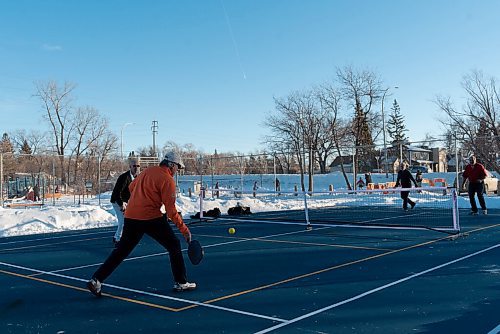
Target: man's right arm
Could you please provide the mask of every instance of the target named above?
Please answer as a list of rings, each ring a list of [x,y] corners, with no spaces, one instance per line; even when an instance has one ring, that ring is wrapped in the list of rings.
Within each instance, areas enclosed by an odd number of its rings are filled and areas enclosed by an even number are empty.
[[[176,186],[174,182],[166,182],[165,188],[162,192],[162,201],[165,207],[165,209],[168,219],[169,217],[183,235],[188,244],[191,240],[191,234],[189,228],[184,223],[182,218],[178,212],[175,204],[176,198],[175,191],[176,193]]]

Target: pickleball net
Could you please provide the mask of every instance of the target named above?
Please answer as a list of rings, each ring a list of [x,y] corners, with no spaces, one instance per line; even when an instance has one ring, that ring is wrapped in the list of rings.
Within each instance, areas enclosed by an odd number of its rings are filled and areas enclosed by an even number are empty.
[[[220,199],[225,200],[241,201],[242,205],[250,207],[252,214],[248,215],[243,214],[229,217],[233,219],[244,220],[259,222],[276,222],[302,224],[309,227],[318,226],[362,227],[373,228],[427,229],[458,234],[460,230],[456,190],[452,188],[440,187],[416,188],[373,189],[367,190],[339,190],[319,192],[281,191],[251,190],[217,189]],[[406,192],[410,200],[415,203],[414,208],[408,203],[407,210],[403,210],[403,201],[402,197]],[[213,204],[209,203],[212,199],[200,196],[200,206],[203,210]]]

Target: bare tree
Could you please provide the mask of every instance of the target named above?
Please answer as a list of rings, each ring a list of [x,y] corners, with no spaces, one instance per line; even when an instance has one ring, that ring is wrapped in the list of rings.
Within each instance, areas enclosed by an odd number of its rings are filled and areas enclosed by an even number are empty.
[[[352,119],[352,132],[354,139],[354,145],[355,149],[354,156],[354,165],[359,167],[355,170],[370,170],[375,159],[375,155],[373,135],[374,119],[376,119],[376,113],[373,108],[381,97],[383,91],[381,88],[381,82],[379,78],[374,72],[367,70],[356,70],[349,66],[337,70],[337,79],[340,84],[344,97],[354,112]]]
[[[353,141],[352,133],[348,121],[340,117],[341,107],[341,103],[342,97],[339,91],[334,87],[330,85],[324,85],[318,92],[318,96],[321,108],[324,112],[324,119],[322,123],[324,130],[323,140],[319,142],[318,150],[319,156],[323,156],[325,166],[324,167],[326,170],[326,161],[335,150],[338,156],[342,156],[345,149]],[[350,182],[343,164],[343,159],[340,159],[341,163],[341,169],[348,189],[352,189]]]
[[[500,87],[497,86],[496,79],[492,77],[487,78],[481,71],[475,70],[464,76],[462,80],[462,86],[466,94],[464,105],[460,109],[456,108],[450,97],[440,96],[436,98],[435,102],[439,108],[447,116],[441,122],[447,130],[455,135],[462,144],[462,149],[469,153],[473,153],[477,155],[488,168],[493,169],[500,173],[500,168],[497,155],[500,150],[500,95],[499,97]]]
[[[59,156],[60,170],[60,178],[64,184],[66,180],[64,173],[64,156],[71,137],[73,126],[72,99],[71,95],[76,86],[71,83],[65,82],[62,88],[54,81],[48,82],[41,82],[35,83],[36,91],[35,96],[40,98],[45,113],[44,117],[49,123],[51,130],[54,148]]]
[[[90,148],[95,147],[96,142],[103,137],[104,137],[108,129],[108,120],[100,115],[97,109],[88,106],[86,107],[81,107],[76,110],[75,116],[73,122],[74,122],[73,142],[74,147],[72,152],[75,159],[73,168],[75,169],[73,175],[75,181],[79,176],[78,167],[81,162],[81,158]]]
[[[309,135],[309,127],[308,116],[312,112],[308,109],[312,106],[310,98],[310,94],[295,92],[284,98],[279,99],[275,97],[275,112],[266,118],[264,125],[271,129],[273,135],[267,137],[267,141],[275,145],[279,143],[288,143],[288,147],[290,147],[298,162],[301,182],[301,189],[305,192],[304,173],[304,166],[306,145],[311,144]]]

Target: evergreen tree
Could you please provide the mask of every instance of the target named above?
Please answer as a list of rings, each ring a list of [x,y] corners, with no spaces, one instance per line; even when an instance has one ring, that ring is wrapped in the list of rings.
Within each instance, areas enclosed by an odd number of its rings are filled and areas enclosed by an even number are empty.
[[[398,143],[402,142],[405,143],[409,140],[405,133],[407,131],[406,127],[404,123],[404,118],[400,111],[400,107],[396,99],[395,99],[391,108],[391,114],[389,115],[389,119],[387,123],[387,130],[389,135],[392,139],[392,143]]]
[[[26,139],[24,139],[20,151],[21,154],[30,155],[32,154],[32,150],[28,143]]]
[[[14,153],[14,150],[13,145],[8,134],[6,133],[4,133],[0,142],[0,153]]]
[[[362,108],[359,103],[357,103],[355,112],[354,125],[354,130],[356,141],[355,143],[357,147],[356,151],[357,163],[356,165],[359,172],[364,172],[372,170],[372,165],[374,158],[374,152],[372,147],[374,143],[372,137],[371,130],[369,126],[368,119],[367,115]]]

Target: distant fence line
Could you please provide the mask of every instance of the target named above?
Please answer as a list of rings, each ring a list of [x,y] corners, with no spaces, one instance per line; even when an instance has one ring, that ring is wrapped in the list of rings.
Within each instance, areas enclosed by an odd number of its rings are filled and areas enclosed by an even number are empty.
[[[54,154],[26,154],[0,153],[0,181],[1,192],[0,201],[3,206],[3,199],[21,198],[36,186],[42,199],[55,198],[57,193],[80,195],[93,195],[112,190],[118,176],[129,168],[127,160],[118,155],[102,157],[93,155],[71,156],[61,156]],[[252,189],[256,187],[276,190],[280,174],[300,174],[301,163],[306,176],[310,151],[304,148],[300,152],[241,154],[237,155],[203,154],[195,152],[182,152],[183,161],[186,167],[177,178],[179,190],[185,193],[196,193],[201,187],[214,189],[224,185],[224,175],[231,175],[231,187],[242,189]],[[373,145],[353,147],[343,152],[343,156],[328,160],[326,172],[344,172],[350,174],[349,181],[354,188],[357,178],[367,172],[374,172],[390,174],[397,173],[401,161],[406,161],[413,165],[425,165],[431,170],[439,172],[454,171],[463,169],[464,157],[455,146],[454,152],[448,152],[438,145],[443,141],[434,141],[437,147],[415,148],[421,143],[411,143],[388,145]],[[142,170],[159,164],[161,158],[153,157],[138,157]],[[313,166],[314,174],[319,174],[319,166],[315,160]]]

